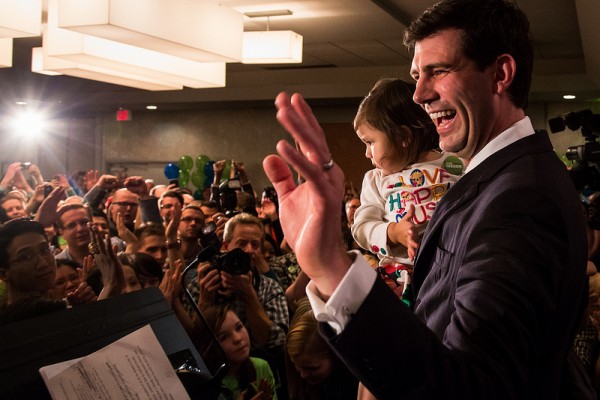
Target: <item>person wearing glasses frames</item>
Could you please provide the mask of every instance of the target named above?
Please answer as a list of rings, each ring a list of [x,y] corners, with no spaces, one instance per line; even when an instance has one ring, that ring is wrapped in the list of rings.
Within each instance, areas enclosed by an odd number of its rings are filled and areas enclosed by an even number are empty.
[[[81,283],[62,300],[54,300],[50,298],[49,291],[55,286],[56,263],[48,241],[45,235],[44,228],[40,223],[26,219],[14,219],[0,226],[0,278],[6,283],[7,289],[6,302],[0,306],[0,325],[64,309],[69,305],[80,305],[96,299],[93,289],[85,283]]]
[[[58,216],[57,224],[59,233],[67,243],[67,247],[55,256],[59,260],[68,260],[73,261],[82,267],[84,257],[89,256],[89,250],[88,246],[91,240],[88,224],[91,222],[89,216],[88,211],[83,204],[68,204],[59,208],[57,212]]]

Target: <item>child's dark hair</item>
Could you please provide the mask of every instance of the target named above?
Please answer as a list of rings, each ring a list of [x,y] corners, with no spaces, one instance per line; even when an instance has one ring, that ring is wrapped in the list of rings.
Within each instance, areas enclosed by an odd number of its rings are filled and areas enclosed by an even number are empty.
[[[362,101],[359,107],[353,123],[355,131],[363,124],[367,124],[371,127],[385,134],[394,147],[397,153],[409,155],[407,165],[411,165],[417,161],[423,152],[439,148],[439,140],[435,126],[428,114],[420,106],[413,102],[412,98],[416,85],[394,78],[382,78],[374,86],[369,93]],[[403,129],[403,125],[410,130]]]
[[[222,357],[222,353],[213,347],[217,344],[210,334],[207,329],[211,330],[217,335],[223,324],[229,311],[236,312],[228,305],[211,305],[202,308],[201,312],[206,323],[199,321],[195,324],[194,330],[191,336],[199,351],[203,359],[209,367],[209,369],[214,368],[219,365]],[[252,390],[250,383],[256,381],[256,371],[249,357],[243,364],[239,366],[237,373],[238,384],[241,391],[248,390]]]

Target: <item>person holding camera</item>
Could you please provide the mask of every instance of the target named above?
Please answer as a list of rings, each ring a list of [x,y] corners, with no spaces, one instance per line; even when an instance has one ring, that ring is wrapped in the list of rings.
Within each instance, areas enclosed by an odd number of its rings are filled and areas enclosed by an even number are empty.
[[[249,271],[244,274],[239,261],[233,269],[226,266],[216,267],[215,264],[223,265],[228,263],[214,262],[222,257],[218,255],[212,261],[200,263],[198,267],[198,278],[187,286],[201,309],[214,304],[230,304],[248,330],[251,342],[251,355],[266,359],[275,373],[278,383],[285,379],[283,351],[284,351],[285,337],[289,323],[288,305],[282,288],[277,281],[266,276],[269,266],[262,254],[264,235],[264,229],[261,221],[256,217],[246,213],[241,213],[229,219],[225,227],[223,248],[227,253],[239,249],[249,255]]]
[[[201,308],[207,305],[220,302],[229,302],[234,304],[242,319],[248,325],[253,344],[257,346],[273,347],[283,345],[289,320],[287,305],[282,288],[275,280],[263,275],[270,269],[262,254],[263,226],[259,219],[249,214],[241,213],[230,219],[226,224],[224,238],[223,249],[229,252],[238,248],[242,250],[250,256],[249,272],[241,274],[236,274],[229,271],[216,269],[210,261],[198,264],[198,280],[191,283],[191,292],[198,302]]]

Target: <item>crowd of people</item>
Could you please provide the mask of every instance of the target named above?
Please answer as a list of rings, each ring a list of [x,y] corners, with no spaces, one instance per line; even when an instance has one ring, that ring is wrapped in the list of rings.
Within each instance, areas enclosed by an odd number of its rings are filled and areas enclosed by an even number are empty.
[[[599,336],[600,282],[594,277],[600,244],[598,227],[589,223],[564,165],[558,160],[545,133],[535,131],[526,113],[533,57],[527,18],[513,3],[503,0],[445,0],[431,8],[409,26],[403,41],[415,52],[410,72],[416,84],[389,78],[378,80],[359,106],[353,125],[374,168],[366,173],[358,194],[332,159],[320,126],[301,95],[282,93],[276,99],[277,118],[297,144],[282,141],[276,146],[280,156],[267,156],[263,165],[272,185],[257,195],[241,162],[234,162],[230,177],[222,177],[225,161],[214,162],[214,181],[201,200],[176,184],[156,184],[139,176],[121,177],[90,171],[44,180],[38,166],[17,162],[10,164],[1,182],[0,215],[0,330],[14,322],[150,287],[159,287],[207,364],[223,356],[229,365],[219,393],[222,399],[303,399],[494,398],[526,399],[595,398],[600,382]],[[304,178],[297,183],[290,165]]]
[[[222,398],[252,398],[261,392],[260,398],[304,398],[288,394],[288,377],[295,364],[290,363],[286,346],[288,333],[293,326],[292,317],[298,301],[307,301],[304,290],[307,280],[297,279],[301,272],[294,253],[287,245],[279,222],[277,194],[272,187],[266,187],[259,196],[254,190],[241,162],[233,162],[235,172],[227,180],[220,177],[225,161],[216,161],[214,182],[203,199],[194,199],[189,191],[174,184],[157,184],[140,176],[100,174],[96,171],[76,172],[69,176],[59,175],[46,181],[37,166],[16,162],[10,164],[2,182],[0,204],[0,251],[4,252],[0,269],[0,329],[10,329],[10,324],[22,320],[151,287],[159,287],[184,328],[208,361],[211,356],[206,340],[208,329],[214,332],[227,357],[230,373],[223,379]],[[316,392],[334,371],[330,369],[317,379],[295,374],[295,388],[316,385]],[[186,287],[182,287],[182,271],[192,263],[185,278]],[[314,319],[313,339],[318,338]],[[184,291],[191,293],[193,303]]]

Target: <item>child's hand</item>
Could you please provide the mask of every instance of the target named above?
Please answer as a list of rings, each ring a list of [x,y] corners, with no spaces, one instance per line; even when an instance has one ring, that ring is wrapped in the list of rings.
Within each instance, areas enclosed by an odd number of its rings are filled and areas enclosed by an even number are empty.
[[[415,210],[414,205],[410,205],[406,215],[398,222],[389,224],[387,232],[388,240],[391,244],[401,244],[408,249],[409,239],[412,238],[411,228],[415,226],[413,219]]]
[[[417,249],[419,248],[420,240],[419,234],[417,226],[413,221],[413,218],[415,213],[415,209],[414,205],[410,205],[406,215],[403,219],[396,223],[391,223],[388,228],[388,241],[392,244],[401,244],[407,248],[408,257],[412,260],[416,257]]]
[[[415,224],[408,229],[407,234],[407,246],[406,244],[409,259],[412,261],[415,259],[417,251],[419,247],[421,238],[419,236],[418,230]]]

